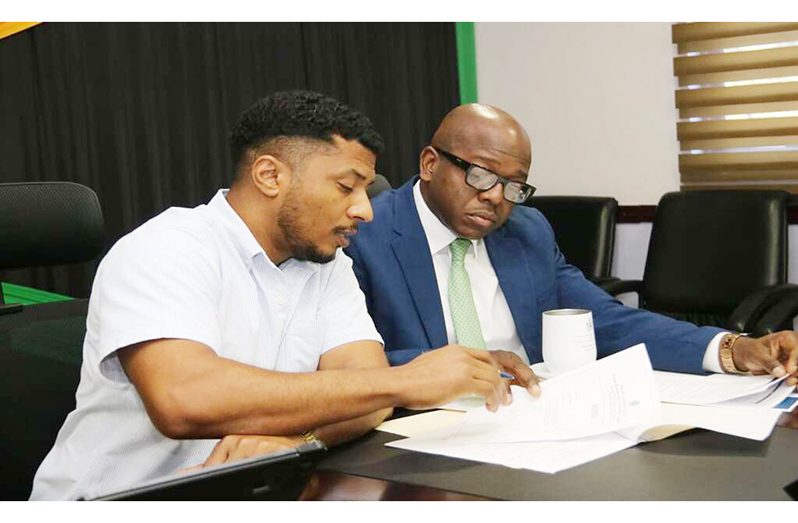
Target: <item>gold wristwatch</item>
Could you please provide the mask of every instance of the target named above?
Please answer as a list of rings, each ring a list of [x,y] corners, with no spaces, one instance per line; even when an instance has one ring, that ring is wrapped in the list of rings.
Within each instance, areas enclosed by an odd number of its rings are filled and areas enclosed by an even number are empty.
[[[318,442],[319,440],[313,432],[312,430],[309,430],[302,433],[301,436],[305,441],[305,442],[310,443]]]
[[[739,333],[730,333],[725,335],[721,340],[719,350],[719,361],[721,369],[724,373],[735,374],[749,374],[748,372],[738,369],[734,363],[732,350],[734,345],[738,338],[746,335]]]

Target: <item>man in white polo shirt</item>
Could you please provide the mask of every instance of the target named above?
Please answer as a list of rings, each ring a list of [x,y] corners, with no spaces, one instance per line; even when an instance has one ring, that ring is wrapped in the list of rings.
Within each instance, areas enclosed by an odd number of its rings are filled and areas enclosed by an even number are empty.
[[[349,259],[341,251],[360,224],[373,218],[365,187],[373,181],[376,157],[383,142],[366,117],[331,98],[314,93],[295,91],[274,94],[257,102],[241,116],[230,138],[236,176],[229,190],[220,190],[208,204],[191,209],[171,208],[118,241],[99,266],[92,290],[76,409],[67,417],[54,446],[36,473],[31,499],[71,499],[96,496],[198,464],[214,464],[301,443],[317,437],[330,446],[363,434],[384,420],[393,406],[430,407],[470,393],[482,394],[491,411],[510,401],[509,387],[498,371],[505,370],[536,394],[539,390],[530,370],[510,353],[477,351],[454,346],[422,356],[404,367],[388,367],[381,339],[369,317]]]

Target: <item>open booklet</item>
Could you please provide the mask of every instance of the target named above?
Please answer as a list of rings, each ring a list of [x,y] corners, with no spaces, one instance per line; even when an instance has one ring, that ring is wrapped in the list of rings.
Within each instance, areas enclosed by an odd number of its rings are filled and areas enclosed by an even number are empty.
[[[702,428],[750,439],[763,440],[769,436],[781,412],[777,409],[731,406],[726,404],[692,405],[660,402],[660,389],[643,345],[638,345],[589,365],[543,382],[541,398],[534,398],[520,388],[514,388],[512,405],[491,414],[483,407],[460,413],[437,411],[391,421],[377,428],[409,437],[386,445],[392,447],[552,473],[597,459],[643,442],[662,439],[691,428]],[[746,390],[765,390],[758,386],[746,385]],[[734,396],[726,383],[726,396]]]

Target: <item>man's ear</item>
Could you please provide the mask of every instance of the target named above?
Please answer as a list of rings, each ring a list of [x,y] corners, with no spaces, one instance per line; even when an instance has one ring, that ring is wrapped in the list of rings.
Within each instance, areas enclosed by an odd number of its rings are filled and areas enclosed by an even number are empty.
[[[250,174],[253,184],[258,190],[266,196],[274,198],[280,194],[281,188],[286,187],[291,174],[291,169],[289,165],[274,156],[266,154],[256,158],[251,167]]]
[[[421,151],[419,159],[419,165],[420,179],[428,183],[432,179],[433,172],[439,160],[439,156],[431,146],[427,146]]]

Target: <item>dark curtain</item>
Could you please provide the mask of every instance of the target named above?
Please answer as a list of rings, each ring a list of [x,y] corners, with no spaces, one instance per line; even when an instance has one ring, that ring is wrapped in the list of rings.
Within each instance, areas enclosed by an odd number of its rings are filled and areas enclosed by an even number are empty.
[[[458,102],[457,63],[454,23],[46,23],[0,41],[0,182],[51,180],[77,181],[96,190],[105,219],[107,249],[122,235],[170,206],[194,206],[207,201],[219,187],[227,186],[232,177],[226,137],[237,116],[258,98],[276,90],[303,88],[324,92],[358,108],[372,119],[388,145],[376,168],[396,186],[417,172],[417,155],[444,114]],[[87,296],[97,261],[81,266],[0,272],[0,279],[79,297]]]

